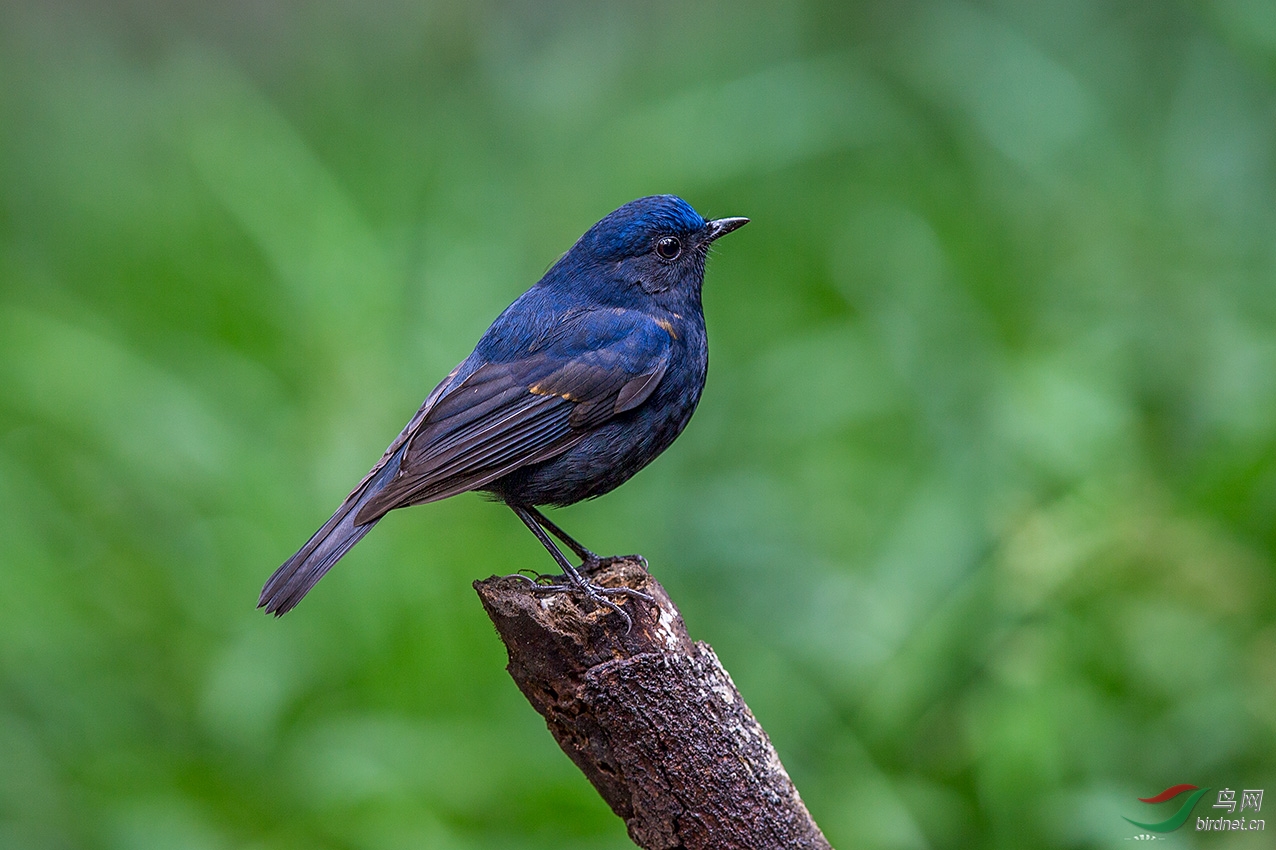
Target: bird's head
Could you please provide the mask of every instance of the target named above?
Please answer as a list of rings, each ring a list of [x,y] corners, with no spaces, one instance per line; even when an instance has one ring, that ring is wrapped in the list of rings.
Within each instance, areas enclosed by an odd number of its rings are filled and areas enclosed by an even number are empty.
[[[657,195],[637,199],[610,213],[585,233],[564,259],[574,260],[595,271],[601,271],[614,282],[653,295],[666,292],[698,295],[703,278],[706,256],[713,241],[748,222],[748,218],[729,218],[707,221],[685,201],[673,195]]]

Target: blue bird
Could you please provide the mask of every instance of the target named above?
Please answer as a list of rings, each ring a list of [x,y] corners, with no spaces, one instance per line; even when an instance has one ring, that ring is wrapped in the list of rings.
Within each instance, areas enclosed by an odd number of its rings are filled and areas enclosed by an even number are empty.
[[[666,449],[685,427],[700,399],[707,372],[707,340],[700,293],[710,244],[749,221],[744,217],[706,221],[682,198],[661,194],[631,201],[600,220],[534,285],[508,307],[485,332],[473,352],[439,384],[381,458],[325,524],[265,584],[257,605],[278,616],[288,612],[388,511],[479,489],[508,505],[542,543],[564,573],[564,583],[531,583],[537,592],[577,592],[631,620],[608,596],[648,597],[629,588],[604,588],[582,578],[603,561],[541,514],[539,505],[564,506],[614,490]],[[552,533],[583,561],[578,571],[551,539]]]

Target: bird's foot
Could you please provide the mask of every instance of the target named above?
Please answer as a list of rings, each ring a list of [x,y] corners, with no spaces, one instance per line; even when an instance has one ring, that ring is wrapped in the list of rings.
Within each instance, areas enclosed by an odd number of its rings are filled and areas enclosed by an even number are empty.
[[[566,593],[584,597],[614,612],[624,619],[626,625],[625,634],[630,633],[633,623],[632,618],[628,613],[609,597],[628,597],[654,604],[654,598],[647,594],[629,587],[607,587],[583,580],[577,583],[572,576],[548,576],[537,573],[535,580],[521,572],[507,577],[522,579],[529,583],[529,589],[534,593]],[[619,559],[598,559],[599,564]],[[560,583],[560,579],[567,579],[567,583]]]
[[[642,567],[644,571],[648,570],[648,564],[644,556],[637,554],[610,556],[599,556],[591,552],[588,556],[583,558],[579,570],[584,575],[591,575],[604,568],[623,561],[637,561]]]
[[[516,574],[505,576],[508,578],[521,578],[529,581],[538,586],[545,586],[554,584],[555,576],[544,574],[529,568],[520,569]]]

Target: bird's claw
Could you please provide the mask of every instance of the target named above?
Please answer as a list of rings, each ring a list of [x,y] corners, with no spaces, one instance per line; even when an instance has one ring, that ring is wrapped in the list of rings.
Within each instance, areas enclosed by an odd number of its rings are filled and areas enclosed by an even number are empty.
[[[583,596],[621,616],[626,624],[626,635],[632,630],[633,621],[631,616],[615,602],[608,598],[620,596],[632,598],[654,604],[655,600],[650,595],[629,587],[606,587],[585,581],[580,584],[570,583],[554,583],[554,577],[536,573],[536,580],[520,572],[506,577],[521,579],[527,582],[531,591],[535,593],[565,593]],[[598,559],[601,561],[614,559]]]
[[[506,577],[511,578],[521,578],[528,581],[537,586],[545,586],[554,584],[554,576],[548,575],[529,568],[525,568],[512,575]]]
[[[583,558],[579,570],[583,574],[593,574],[604,568],[620,562],[635,561],[639,563],[644,571],[648,571],[648,564],[644,556],[637,554],[610,556],[604,557],[591,554],[591,557]]]

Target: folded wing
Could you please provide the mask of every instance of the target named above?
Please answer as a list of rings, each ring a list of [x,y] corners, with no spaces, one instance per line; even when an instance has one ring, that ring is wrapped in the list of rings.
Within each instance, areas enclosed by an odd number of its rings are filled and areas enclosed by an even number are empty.
[[[566,451],[607,420],[641,405],[656,389],[668,365],[671,343],[669,334],[648,317],[631,311],[605,310],[578,314],[539,348],[509,361],[485,363],[439,398],[408,439],[395,477],[360,508],[353,521],[357,524],[371,523],[393,508],[433,501],[478,488],[521,467],[544,461]]]

